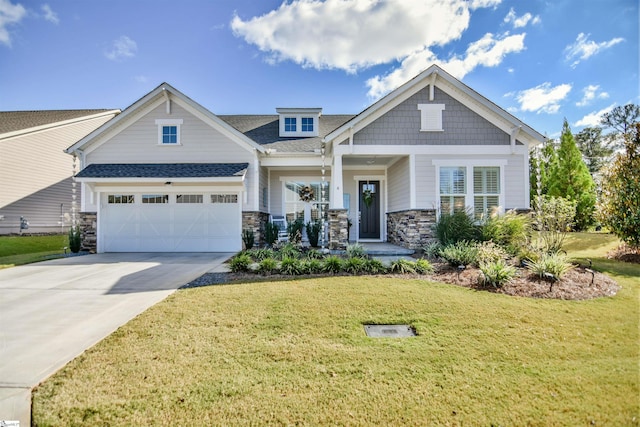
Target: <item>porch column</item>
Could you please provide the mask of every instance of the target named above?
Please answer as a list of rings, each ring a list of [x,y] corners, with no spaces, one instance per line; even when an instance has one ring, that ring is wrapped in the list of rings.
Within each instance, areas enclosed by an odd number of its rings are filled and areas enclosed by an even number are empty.
[[[343,178],[342,159],[342,155],[338,155],[334,154],[332,163],[331,174],[330,209],[344,209],[343,200]]]

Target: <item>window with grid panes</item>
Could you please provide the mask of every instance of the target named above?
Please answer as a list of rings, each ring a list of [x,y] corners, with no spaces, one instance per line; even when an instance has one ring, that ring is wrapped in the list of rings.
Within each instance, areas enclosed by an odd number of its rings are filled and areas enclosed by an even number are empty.
[[[452,214],[456,212],[465,210],[466,182],[466,167],[441,167],[439,172],[440,186],[439,190],[440,194],[440,205],[441,213],[445,213]]]
[[[500,184],[500,167],[473,167],[474,215],[476,219],[480,219],[491,213],[492,208],[499,206]]]

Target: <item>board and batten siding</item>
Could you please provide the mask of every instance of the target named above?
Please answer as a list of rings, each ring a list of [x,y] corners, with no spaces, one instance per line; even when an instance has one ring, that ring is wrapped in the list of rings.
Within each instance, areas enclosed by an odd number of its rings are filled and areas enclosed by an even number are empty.
[[[99,163],[103,164],[110,163],[237,163],[248,162],[249,166],[246,173],[245,180],[247,195],[244,199],[243,210],[255,211],[259,209],[255,204],[255,193],[258,189],[258,180],[255,165],[258,160],[257,156],[189,112],[177,102],[171,103],[171,114],[167,114],[164,102],[86,154],[86,164]],[[180,145],[159,144],[158,128],[157,119],[183,119],[180,129]],[[90,203],[89,199],[85,197],[85,210],[95,210],[95,206]]]
[[[388,212],[392,212],[409,209],[410,197],[409,193],[410,189],[410,180],[409,157],[403,157],[392,165],[387,171],[387,177],[388,181],[387,188],[388,193],[387,197],[388,203]]]
[[[73,159],[64,150],[109,120],[113,114],[50,128],[37,132],[17,136],[0,141],[0,171],[0,215],[5,217],[0,221],[0,234],[19,232],[20,216],[26,217],[30,224],[29,232],[53,232],[62,231],[62,225],[68,226],[69,222],[63,219],[64,224],[60,224],[61,216],[68,218],[71,212],[72,200],[72,191]],[[80,208],[80,187],[78,186],[77,208]]]
[[[429,101],[429,91],[428,87],[413,95],[405,101],[371,123],[363,129],[354,134],[354,145],[510,145],[510,136],[488,121],[437,87],[435,88],[433,101]],[[442,121],[443,131],[421,131],[420,112],[417,108],[418,104],[444,104],[445,108],[442,114]]]

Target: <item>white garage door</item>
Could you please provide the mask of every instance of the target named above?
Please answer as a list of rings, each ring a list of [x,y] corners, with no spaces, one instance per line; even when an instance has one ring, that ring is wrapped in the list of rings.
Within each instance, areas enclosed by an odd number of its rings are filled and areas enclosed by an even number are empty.
[[[102,241],[101,251],[106,252],[233,252],[241,249],[241,208],[238,194],[177,194],[106,194],[102,196],[101,210],[98,216],[98,239]]]

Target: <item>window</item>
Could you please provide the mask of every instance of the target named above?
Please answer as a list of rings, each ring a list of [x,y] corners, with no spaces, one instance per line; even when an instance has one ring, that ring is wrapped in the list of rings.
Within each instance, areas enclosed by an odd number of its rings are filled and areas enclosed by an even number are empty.
[[[162,129],[162,143],[165,144],[177,144],[178,141],[177,126],[163,126]]]
[[[181,145],[181,126],[184,120],[180,119],[159,119],[155,121],[155,122],[158,127],[158,145],[172,146]]]
[[[493,208],[499,206],[500,186],[500,167],[474,167],[473,171],[474,187],[473,185],[474,201],[474,215],[476,219],[480,219],[490,213]]]
[[[143,195],[142,198],[142,203],[145,204],[164,204],[168,203],[169,196],[167,195]]]
[[[111,204],[133,204],[134,202],[134,196],[132,195],[109,195],[108,198],[108,203]]]
[[[442,111],[446,108],[444,104],[418,104],[418,110],[420,111],[421,121],[421,126],[420,131],[443,131]]]
[[[465,161],[447,160],[432,160],[436,168],[436,178],[439,189],[439,203],[440,213],[452,214],[456,212],[469,211],[477,221],[491,213],[494,208],[503,207],[505,198],[504,191],[504,168],[508,163],[506,159],[484,160],[473,160],[469,159]]]
[[[297,128],[296,123],[297,121],[295,117],[287,117],[286,116],[284,126],[285,124],[285,132],[296,132]]]
[[[203,195],[199,194],[186,194],[184,195],[177,195],[176,198],[176,203],[181,204],[202,204],[203,202]]]
[[[302,132],[313,132],[314,130],[314,119],[311,117],[302,117],[301,122]]]
[[[238,203],[238,195],[236,194],[212,194],[211,197],[211,203]]]
[[[440,179],[440,208],[442,213],[447,213],[452,214],[459,211],[464,211],[466,206],[465,200],[466,192],[466,167],[441,167],[439,175]]]

